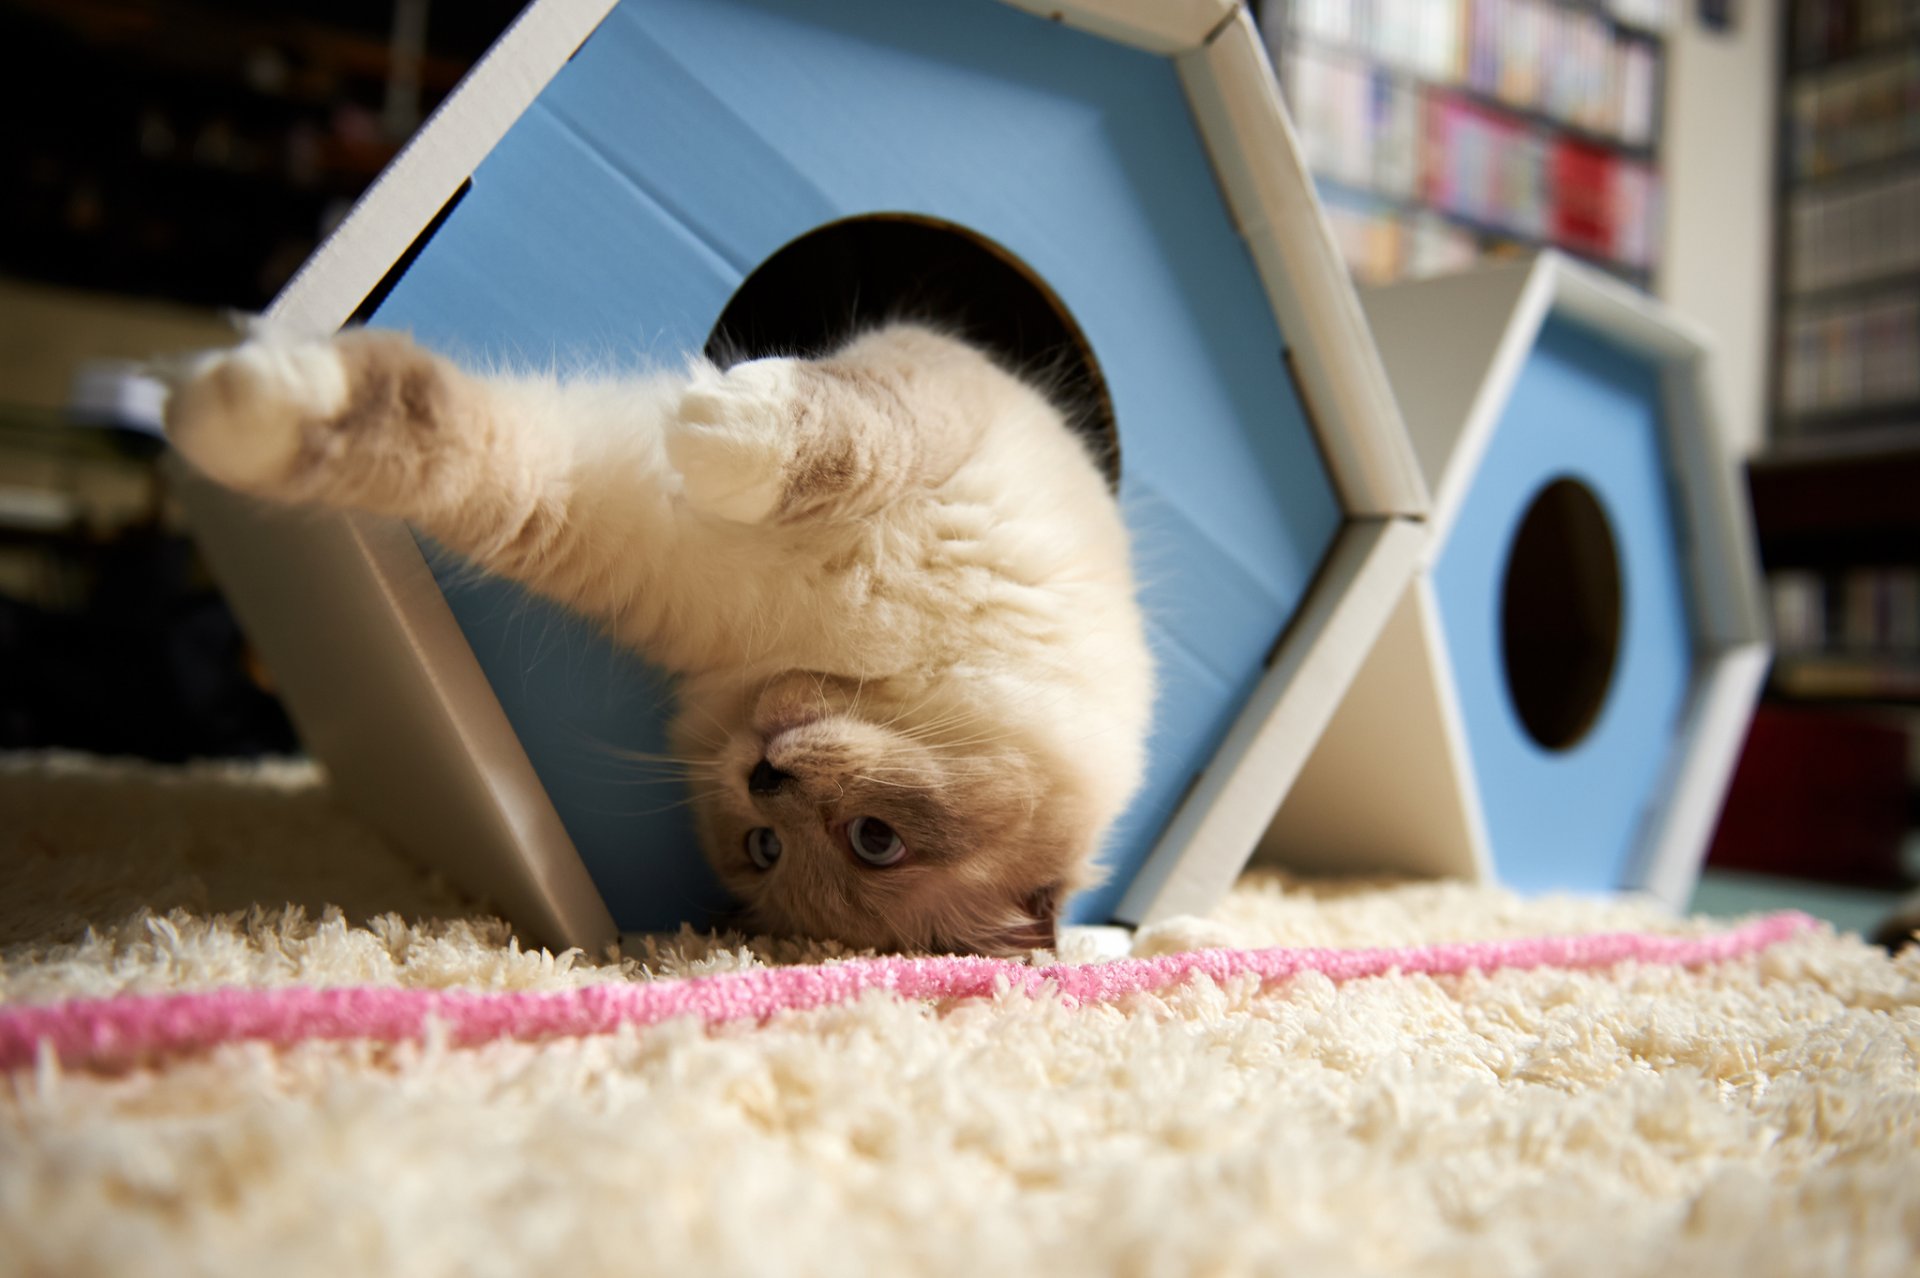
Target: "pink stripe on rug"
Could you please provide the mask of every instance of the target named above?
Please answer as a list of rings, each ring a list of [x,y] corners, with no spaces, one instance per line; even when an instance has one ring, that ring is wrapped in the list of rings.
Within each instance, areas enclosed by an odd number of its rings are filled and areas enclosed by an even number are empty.
[[[1455,974],[1475,969],[1596,968],[1627,961],[1694,967],[1752,954],[1816,925],[1805,914],[1783,911],[1717,934],[1700,936],[1618,933],[1367,949],[1206,950],[1153,958],[1037,968],[1007,960],[972,957],[878,958],[673,980],[604,984],[557,992],[483,992],[382,987],[235,989],[157,996],[122,996],[0,1009],[0,1069],[29,1066],[44,1048],[69,1067],[112,1067],[244,1041],[286,1046],[313,1040],[417,1041],[437,1021],[456,1045],[588,1035],[692,1016],[710,1025],[846,1003],[876,989],[910,1000],[946,1001],[990,996],[1005,990],[1035,996],[1052,990],[1069,1005],[1109,1003],[1134,994],[1163,990],[1200,975],[1218,981],[1249,974],[1271,983],[1310,970],[1340,981],[1392,973]]]

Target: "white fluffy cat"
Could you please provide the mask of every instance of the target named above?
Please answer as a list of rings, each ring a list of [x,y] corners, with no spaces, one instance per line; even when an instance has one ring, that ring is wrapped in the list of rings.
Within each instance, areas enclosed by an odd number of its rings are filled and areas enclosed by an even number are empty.
[[[217,482],[273,500],[358,509],[404,518],[479,565],[585,614],[681,679],[673,738],[695,778],[697,822],[705,854],[756,925],[869,947],[1011,952],[1051,943],[1062,898],[1094,880],[1093,856],[1142,777],[1154,682],[1117,505],[1083,444],[1044,395],[963,342],[923,327],[896,323],[868,333],[821,360],[761,359],[723,371],[702,362],[684,374],[570,379],[470,375],[397,334],[363,330],[305,342],[264,337],[197,359],[176,380],[166,413],[173,445]]]

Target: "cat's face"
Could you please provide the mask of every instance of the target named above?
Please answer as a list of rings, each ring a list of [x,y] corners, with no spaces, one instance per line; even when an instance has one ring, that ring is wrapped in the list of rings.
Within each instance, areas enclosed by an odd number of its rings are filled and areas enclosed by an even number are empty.
[[[683,722],[682,750],[697,761],[705,780],[694,803],[704,851],[753,924],[777,932],[840,940],[854,947],[1009,953],[1053,944],[1058,907],[1068,891],[1087,882],[1089,857],[1099,831],[1069,772],[1049,764],[1044,748],[1016,726],[986,715],[939,687],[899,694],[800,673],[779,677],[742,705],[738,723],[716,723],[711,712]]]

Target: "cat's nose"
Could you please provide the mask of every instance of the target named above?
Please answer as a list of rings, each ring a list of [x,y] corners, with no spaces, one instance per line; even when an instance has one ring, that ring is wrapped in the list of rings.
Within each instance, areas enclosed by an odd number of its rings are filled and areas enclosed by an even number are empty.
[[[749,775],[748,786],[750,793],[764,795],[776,793],[785,783],[794,779],[790,773],[780,770],[763,757],[755,766]]]

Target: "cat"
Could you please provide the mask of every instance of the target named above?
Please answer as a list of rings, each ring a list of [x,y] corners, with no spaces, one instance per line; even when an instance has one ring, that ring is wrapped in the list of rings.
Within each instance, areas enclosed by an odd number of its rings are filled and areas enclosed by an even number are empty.
[[[678,679],[671,739],[690,776],[700,847],[751,927],[877,949],[1013,954],[1053,945],[1063,900],[1099,880],[1094,854],[1142,779],[1155,683],[1119,507],[1088,448],[1044,391],[962,339],[921,323],[875,326],[819,358],[777,357],[638,375],[473,375],[401,334],[360,328],[313,340],[259,332],[235,348],[197,355],[172,373],[164,422],[173,447],[215,482],[265,499],[399,516],[475,564],[588,617]]]

